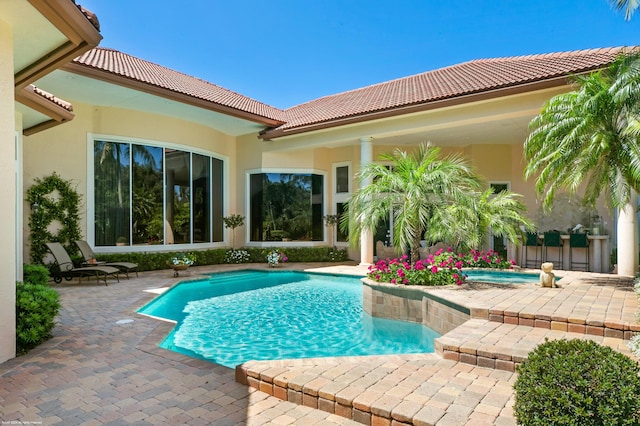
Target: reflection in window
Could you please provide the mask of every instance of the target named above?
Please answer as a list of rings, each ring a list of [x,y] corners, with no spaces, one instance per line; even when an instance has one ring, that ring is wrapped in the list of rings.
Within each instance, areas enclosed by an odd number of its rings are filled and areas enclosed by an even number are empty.
[[[336,168],[336,193],[349,193],[349,166],[340,166]]]
[[[94,244],[98,246],[113,245],[117,243],[128,243],[130,235],[130,202],[129,189],[130,145],[128,144],[100,141],[96,141],[94,145],[94,176],[95,198],[95,216],[94,221],[96,240]]]
[[[221,160],[198,154],[167,148],[135,144],[94,141],[94,172],[95,246],[111,246],[117,243],[132,244],[182,244],[215,242],[223,240],[223,164]]]
[[[348,234],[342,231],[341,226],[342,218],[346,215],[348,215],[348,211],[346,208],[346,203],[337,203],[336,206],[337,207],[338,223],[336,226],[336,233],[337,231],[336,240],[338,242],[348,242]]]
[[[163,239],[163,152],[162,148],[140,145],[132,145],[133,159],[133,175],[132,179],[133,197],[132,220],[133,236],[133,244],[159,244]]]
[[[166,169],[165,168],[166,188],[166,214],[165,228],[166,244],[190,243],[190,235],[191,224],[190,191],[190,153],[174,150],[165,149]]]
[[[250,241],[322,241],[324,237],[323,209],[323,189],[324,181],[323,176],[311,174],[267,173],[250,175]]]

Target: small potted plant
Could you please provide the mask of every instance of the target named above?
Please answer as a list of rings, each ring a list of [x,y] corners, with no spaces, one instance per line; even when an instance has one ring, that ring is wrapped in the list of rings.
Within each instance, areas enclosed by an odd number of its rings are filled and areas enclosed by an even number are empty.
[[[128,241],[127,237],[124,236],[120,236],[116,241],[116,246],[123,246],[127,245]]]
[[[269,266],[270,267],[274,268],[278,266],[280,262],[285,262],[289,259],[288,258],[284,253],[282,253],[275,249],[273,249],[268,253],[267,258],[267,262]]]
[[[174,277],[177,277],[179,275],[178,271],[187,270],[190,266],[194,264],[196,260],[196,257],[194,253],[185,253],[187,254],[182,254],[174,256],[168,261],[168,266],[174,270]]]

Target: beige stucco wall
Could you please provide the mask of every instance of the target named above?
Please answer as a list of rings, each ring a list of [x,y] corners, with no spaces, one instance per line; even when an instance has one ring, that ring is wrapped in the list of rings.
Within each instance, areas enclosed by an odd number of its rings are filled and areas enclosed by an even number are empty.
[[[16,271],[16,246],[15,242],[16,224],[16,202],[15,179],[16,172],[15,149],[15,130],[21,131],[20,127],[16,128],[16,120],[14,101],[13,53],[13,38],[11,26],[0,18],[0,145],[2,154],[0,156],[0,179],[4,188],[0,192],[0,205],[3,205],[0,224],[0,232],[3,242],[0,246],[0,363],[15,356],[15,293]]]
[[[74,110],[76,117],[73,121],[24,138],[24,191],[33,184],[33,178],[47,176],[56,171],[62,178],[71,180],[77,184],[77,191],[82,195],[81,228],[85,236],[87,231],[86,208],[87,204],[87,134],[111,136],[117,139],[147,141],[154,143],[185,146],[187,150],[193,148],[206,151],[227,160],[226,185],[230,190],[225,193],[226,199],[225,213],[234,211],[236,188],[235,165],[236,149],[235,138],[207,127],[175,118],[117,108],[100,107],[74,102]],[[24,223],[28,222],[29,207],[25,206]],[[27,242],[24,251],[27,260],[29,248]]]

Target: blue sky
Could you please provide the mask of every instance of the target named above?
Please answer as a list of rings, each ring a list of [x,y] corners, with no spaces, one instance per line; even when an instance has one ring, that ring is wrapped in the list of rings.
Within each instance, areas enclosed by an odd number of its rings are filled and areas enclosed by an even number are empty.
[[[270,0],[190,0],[183,2],[163,0],[77,0],[99,16],[104,38],[100,46],[112,48],[208,81],[279,108],[287,108],[313,99],[474,59],[532,54],[602,47],[640,45],[640,11],[628,22],[604,0],[479,0],[466,2],[426,0]]]

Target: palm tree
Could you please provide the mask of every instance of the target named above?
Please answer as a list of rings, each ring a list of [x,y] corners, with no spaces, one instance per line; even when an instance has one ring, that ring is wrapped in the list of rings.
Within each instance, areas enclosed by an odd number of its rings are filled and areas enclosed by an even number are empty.
[[[393,242],[396,247],[411,248],[411,261],[415,263],[419,258],[420,241],[428,232],[427,226],[435,211],[462,200],[468,193],[480,187],[480,180],[459,156],[440,157],[440,149],[429,144],[421,144],[416,154],[409,154],[398,149],[391,154],[383,154],[379,160],[392,162],[391,168],[379,163],[369,163],[359,172],[358,177],[362,182],[372,180],[373,183],[358,190],[347,203],[348,215],[344,215],[341,224],[343,229],[351,223],[350,241],[354,246],[358,243],[361,232],[366,230],[373,231],[379,223],[387,219],[390,211],[393,215]],[[349,216],[355,220],[348,221]]]
[[[640,5],[640,0],[609,0],[610,3],[615,7],[617,11],[619,11],[624,9],[625,13],[625,20],[629,21],[631,18],[634,12]]]
[[[465,252],[471,249],[481,247],[486,236],[491,232],[496,236],[505,238],[513,244],[518,245],[522,243],[521,236],[522,236],[521,227],[528,231],[532,231],[534,227],[533,223],[526,217],[526,208],[520,199],[523,196],[507,191],[502,191],[496,194],[489,189],[483,192],[471,192],[457,203],[448,205],[443,209],[436,210],[428,224],[429,234],[431,240],[450,241],[458,252]]]
[[[629,231],[620,232],[621,220],[629,220],[625,212],[635,214],[635,193],[640,187],[640,60],[637,55],[622,56],[607,68],[587,75],[574,77],[578,88],[572,92],[555,96],[546,103],[538,116],[533,119],[530,125],[531,132],[525,142],[524,153],[527,164],[525,168],[525,178],[537,176],[535,186],[537,192],[544,195],[544,207],[550,208],[557,190],[564,189],[574,194],[586,181],[584,204],[592,206],[601,195],[605,195],[610,207],[622,209],[619,221],[619,238],[626,235]],[[637,247],[629,242],[629,247],[624,247],[635,264],[630,266],[633,271],[637,270]],[[629,275],[629,266],[625,266],[626,271],[619,270],[620,274]]]

